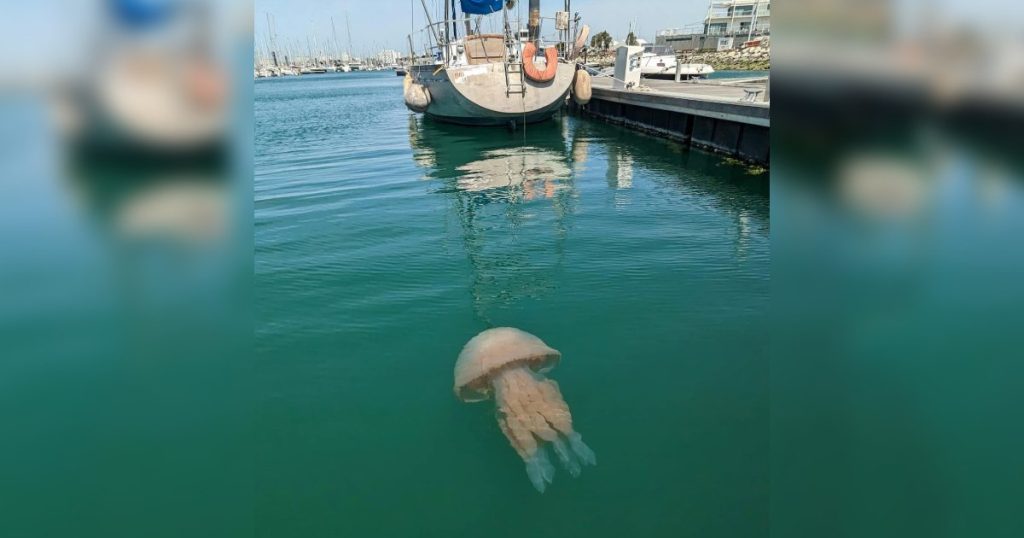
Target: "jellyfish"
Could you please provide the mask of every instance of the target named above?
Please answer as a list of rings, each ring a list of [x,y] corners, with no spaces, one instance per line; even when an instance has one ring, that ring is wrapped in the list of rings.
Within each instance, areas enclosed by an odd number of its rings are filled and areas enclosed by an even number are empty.
[[[558,363],[561,353],[548,346],[536,336],[515,328],[502,327],[485,330],[470,340],[458,356],[454,370],[454,390],[458,398],[465,402],[483,401],[493,395],[496,403],[496,418],[502,432],[525,463],[527,475],[535,488],[542,493],[554,477],[555,469],[545,448],[549,445],[562,466],[574,477],[580,474],[582,465],[596,465],[596,456],[573,428],[571,413],[556,382],[543,375]]]

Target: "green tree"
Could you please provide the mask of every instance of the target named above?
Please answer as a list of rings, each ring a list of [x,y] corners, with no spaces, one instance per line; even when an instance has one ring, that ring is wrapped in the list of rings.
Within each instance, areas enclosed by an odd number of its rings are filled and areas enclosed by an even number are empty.
[[[595,49],[599,49],[604,50],[608,49],[611,45],[612,39],[611,35],[606,31],[602,31],[592,37],[591,42],[591,47]]]
[[[636,35],[631,31],[628,35],[626,39],[626,45],[629,46],[634,46],[638,45],[638,43]]]

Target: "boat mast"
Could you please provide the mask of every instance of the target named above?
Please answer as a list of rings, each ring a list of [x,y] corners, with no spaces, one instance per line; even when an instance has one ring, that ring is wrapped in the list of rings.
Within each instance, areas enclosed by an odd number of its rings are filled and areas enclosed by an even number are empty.
[[[529,0],[529,18],[528,23],[529,39],[534,42],[539,41],[540,23],[540,0]]]
[[[440,38],[435,27],[426,4],[426,0],[420,0],[428,23],[428,26],[435,41],[440,46],[441,42]]]
[[[574,41],[577,31],[576,24],[572,24],[573,15],[572,14],[571,0],[565,0],[565,6],[567,15],[570,19],[568,26],[567,24],[565,49],[569,49],[574,46]],[[575,52],[571,53],[575,55]]]
[[[451,0],[451,11],[452,21],[451,19],[452,35],[453,39],[458,40],[458,33],[456,9],[455,4],[455,0]]]
[[[340,55],[334,19],[332,15],[331,19],[332,27],[332,33],[334,44],[334,54],[336,59],[340,59]]]
[[[271,21],[271,17],[268,11],[265,13],[267,20],[267,32],[269,40],[269,45],[271,56],[272,62],[275,67],[279,67],[276,48],[276,44]]]
[[[349,62],[351,62],[353,58],[352,52],[352,46],[350,26],[350,22],[348,13],[346,10],[346,27],[347,33],[348,49],[347,53],[349,56]]]
[[[449,14],[449,5],[447,1],[442,0],[444,7],[444,17],[443,22],[445,30],[444,57],[446,66],[449,62],[448,53],[448,44],[450,41]]]

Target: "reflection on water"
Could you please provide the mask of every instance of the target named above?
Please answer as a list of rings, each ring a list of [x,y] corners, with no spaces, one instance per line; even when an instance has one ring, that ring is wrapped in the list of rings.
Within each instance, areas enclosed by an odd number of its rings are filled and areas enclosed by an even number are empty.
[[[527,146],[525,147],[487,151],[480,160],[461,165],[456,169],[463,174],[457,181],[458,189],[466,191],[486,191],[494,189],[502,189],[510,193],[519,187],[523,188],[520,193],[527,201],[537,197],[552,198],[555,190],[565,186],[562,182],[571,175],[564,156],[544,149]]]
[[[573,158],[566,148],[566,138],[562,126],[551,122],[530,127],[528,141],[519,139],[514,133],[506,137],[481,136],[471,128],[442,124],[410,116],[409,135],[416,162],[427,170],[427,178],[443,180],[447,186],[461,190],[485,193],[489,198],[508,199],[541,197],[552,198],[546,194],[564,188],[571,188]]]
[[[576,151],[582,146],[585,156],[588,143],[598,146],[607,156],[607,169],[605,176],[609,188],[615,190],[613,196],[615,207],[621,209],[630,204],[633,198],[634,179],[637,175],[648,176],[671,190],[665,193],[666,198],[680,197],[730,216],[735,223],[734,252],[738,260],[744,260],[753,236],[767,237],[769,229],[769,179],[766,174],[725,161],[721,157],[695,149],[686,149],[676,144],[619,130],[615,139],[602,138],[596,133],[604,127],[582,124],[572,144]],[[640,171],[657,173],[641,175]]]
[[[630,189],[633,185],[633,157],[628,153],[620,151],[613,154],[609,160],[607,176],[609,187],[616,189]]]
[[[623,209],[633,202],[634,179],[638,165],[656,172],[669,171],[659,179],[675,191],[665,197],[684,195],[687,200],[717,208],[735,219],[734,255],[739,262],[745,260],[753,235],[768,235],[767,177],[751,175],[745,167],[724,163],[718,156],[680,148],[670,143],[617,130],[618,136],[609,139],[607,127],[576,123],[571,131],[567,119],[530,127],[527,133],[483,136],[473,128],[445,125],[409,116],[409,137],[415,160],[425,171],[425,179],[438,181],[443,186],[435,191],[450,197],[450,217],[459,223],[463,249],[473,270],[472,293],[477,315],[491,325],[495,311],[524,298],[538,298],[551,290],[553,280],[565,261],[565,243],[570,233],[580,187],[575,183],[593,167],[606,166],[604,173],[614,208]],[[651,152],[651,143],[661,146]]]
[[[238,282],[236,272],[241,256],[231,186],[222,164],[217,160],[176,164],[135,162],[127,163],[101,159],[74,159],[68,165],[67,189],[73,194],[77,212],[101,251],[110,258],[109,273],[97,276],[111,282],[112,298],[131,320],[147,325],[144,330],[150,337],[159,339],[184,326],[204,320],[215,324],[233,308],[232,290]],[[151,350],[138,350],[138,354],[148,354]],[[153,345],[155,340],[142,345]]]
[[[427,169],[427,178],[440,181],[443,187],[435,192],[449,196],[449,216],[459,224],[462,247],[472,269],[471,292],[477,317],[493,327],[495,311],[525,298],[539,298],[552,289],[554,276],[564,263],[565,241],[570,229],[576,194],[573,183],[572,160],[561,125],[552,122],[529,128],[529,144],[511,145],[499,138],[479,136],[475,129],[441,124],[426,120],[410,121],[410,138],[416,162]]]
[[[223,248],[228,238],[231,201],[228,182],[222,166],[216,163],[192,163],[180,166],[153,166],[140,163],[125,165],[90,159],[76,159],[69,168],[69,187],[76,195],[80,208],[88,218],[100,226],[100,230],[114,240],[133,241],[158,241],[196,249],[202,245]]]

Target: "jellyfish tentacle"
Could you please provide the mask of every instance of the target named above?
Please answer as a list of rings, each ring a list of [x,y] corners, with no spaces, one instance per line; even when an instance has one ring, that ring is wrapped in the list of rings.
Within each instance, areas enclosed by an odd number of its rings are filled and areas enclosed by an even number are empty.
[[[497,421],[501,430],[519,456],[524,460],[530,456],[527,452],[525,448],[517,439],[513,434],[508,424],[506,416],[502,413],[498,413]]]
[[[596,454],[583,442],[580,434],[573,429],[571,413],[560,391],[557,382],[545,379],[539,385],[550,405],[550,412],[546,416],[553,426],[566,437],[572,450],[583,464],[596,465]]]
[[[583,442],[580,433],[574,432],[567,437],[573,450],[582,462],[591,465],[596,465],[596,455],[592,449]]]
[[[531,432],[529,425],[523,419],[522,415],[513,415],[507,423],[514,439],[522,446],[524,451],[527,455],[531,455],[537,450],[538,444],[536,439]]]
[[[547,451],[543,446],[539,446],[535,456],[539,461],[545,480],[549,483],[553,482],[555,472],[555,468],[548,456]]]
[[[553,481],[555,469],[545,447],[549,443],[560,464],[573,476],[579,476],[583,465],[592,465],[596,463],[596,458],[592,450],[583,443],[580,434],[573,430],[571,413],[556,383],[530,371],[527,367],[508,368],[492,381],[497,402],[499,427],[517,453],[524,460],[528,477],[538,491],[544,492],[547,484]]]
[[[545,480],[539,463],[535,457],[532,456],[525,459],[526,469],[527,474],[533,486],[542,494],[545,490],[547,484]]]
[[[508,380],[503,377],[497,380],[495,393],[499,409],[498,418],[499,426],[512,446],[520,456],[524,460],[532,456],[536,450],[537,443],[528,426],[523,424],[522,418],[525,412],[522,408],[519,401],[515,398],[515,390],[509,386]]]
[[[579,463],[561,438],[556,437],[552,444],[553,449],[560,460],[563,466],[569,472],[571,476],[576,477],[580,475],[581,471],[581,467]]]
[[[548,402],[546,402],[537,384],[533,378],[529,376],[521,376],[525,383],[524,393],[529,400],[529,419],[532,424],[532,430],[534,434],[541,439],[550,442],[558,438],[558,433],[549,422],[547,416],[550,412],[548,408]]]
[[[545,491],[547,484],[553,482],[555,470],[549,459],[545,450],[541,447],[531,456],[525,460],[527,474],[531,482],[538,491],[542,493]]]
[[[563,426],[566,422],[571,424],[571,418],[565,419],[569,416],[567,406],[560,399],[552,400],[544,386],[547,381],[535,373],[527,372],[528,376],[521,376],[521,381],[524,385],[524,393],[529,400],[532,408],[535,412],[532,418],[534,422],[534,432],[545,441],[552,442],[558,438],[559,426]]]
[[[531,421],[533,425],[533,433],[544,441],[552,442],[558,438],[558,433],[549,424],[542,411],[534,411],[531,415]]]
[[[560,392],[555,382],[550,380],[545,380],[539,384],[539,388],[547,405],[545,417],[552,425],[556,429],[563,434],[567,435],[573,432],[571,413]]]

